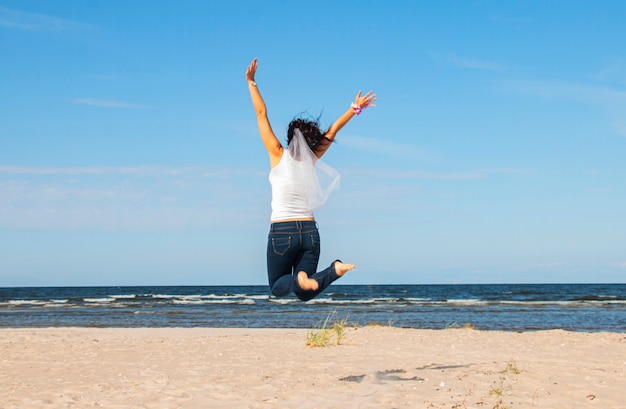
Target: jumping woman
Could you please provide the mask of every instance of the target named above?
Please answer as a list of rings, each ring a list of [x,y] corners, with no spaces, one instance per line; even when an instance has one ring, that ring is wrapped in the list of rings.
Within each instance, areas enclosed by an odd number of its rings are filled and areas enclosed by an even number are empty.
[[[356,115],[369,106],[373,106],[377,96],[371,91],[364,95],[359,91],[350,107],[323,133],[318,122],[301,118],[294,119],[287,128],[287,149],[282,145],[272,130],[267,114],[267,109],[255,79],[258,64],[256,57],[247,68],[246,78],[262,141],[269,155],[270,169],[269,178],[272,190],[271,212],[271,224],[267,246],[267,267],[270,290],[274,296],[283,297],[293,293],[302,301],[312,300],[333,282],[356,266],[336,260],[323,270],[316,273],[320,254],[320,238],[313,211],[322,205],[338,181],[339,176],[334,170],[319,160],[326,152],[340,130]],[[330,180],[329,186],[325,189],[320,185],[320,172],[326,173]]]

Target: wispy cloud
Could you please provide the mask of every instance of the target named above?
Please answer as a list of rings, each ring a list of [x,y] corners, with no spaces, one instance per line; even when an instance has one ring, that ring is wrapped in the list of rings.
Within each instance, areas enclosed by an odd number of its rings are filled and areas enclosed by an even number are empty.
[[[251,168],[233,168],[201,166],[185,166],[149,165],[117,166],[88,166],[82,167],[26,166],[0,165],[0,176],[9,177],[13,175],[54,176],[98,176],[102,175],[123,176],[137,176],[150,177],[173,176],[194,176],[206,178],[221,178],[236,177],[248,175],[266,175],[267,171]]]
[[[440,162],[446,158],[444,154],[420,145],[398,142],[388,138],[378,138],[356,137],[345,135],[340,142],[344,146],[376,154],[378,156],[385,156],[405,160],[409,160],[413,163],[418,162]],[[378,169],[357,169],[353,167],[343,171],[351,174],[365,176],[369,178],[379,178],[425,180],[466,180],[487,179],[490,175],[501,174],[515,174],[530,173],[532,169],[518,168],[485,168],[473,170],[442,172],[435,172],[419,170],[400,170]]]
[[[584,191],[587,193],[610,193],[614,191],[610,188],[589,188]]]
[[[234,220],[238,223],[255,222],[262,223],[266,220],[269,203],[269,188],[264,182],[267,174],[252,168],[173,167],[163,166],[89,167],[50,167],[0,166],[0,228],[22,229],[128,230],[148,230],[209,228],[230,223]]]
[[[611,124],[609,125],[615,133],[626,137],[626,91],[621,87],[615,87],[607,85],[591,84],[558,81],[526,80],[507,82],[503,87],[509,91],[521,94],[533,95],[548,99],[559,99],[573,101],[579,101],[592,104],[598,104],[604,107],[612,116]]]
[[[0,26],[12,29],[36,31],[64,31],[85,29],[93,27],[91,25],[57,17],[36,13],[31,13],[13,9],[7,8],[0,6]]]
[[[605,82],[614,82],[622,85],[626,84],[626,61],[614,61],[601,68],[593,77],[595,80]]]
[[[618,90],[606,86],[556,81],[548,81],[532,80],[530,81],[513,81],[508,83],[508,87],[512,90],[516,92],[540,96],[548,98],[559,98],[577,100],[582,100],[596,102],[603,102],[612,103],[617,102],[626,103],[626,91]]]
[[[112,81],[119,80],[123,78],[117,75],[107,74],[93,74],[88,77],[90,78],[98,80],[108,81]]]
[[[626,137],[626,120],[625,120],[621,123],[617,123],[615,126],[615,131],[620,135],[624,137]]]
[[[482,169],[463,171],[439,172],[433,172],[416,170],[402,171],[404,170],[395,171],[391,170],[369,169],[351,169],[344,172],[370,178],[382,178],[398,180],[474,180],[485,179],[494,174],[524,174],[532,171],[528,169],[514,168],[490,168],[488,169]]]
[[[113,100],[109,100],[89,98],[77,98],[71,101],[76,104],[86,105],[99,107],[110,108],[140,109],[146,109],[150,107],[144,105]]]
[[[461,68],[497,72],[503,71],[507,68],[502,64],[470,57],[463,57],[452,54],[447,54],[449,55],[439,56],[435,58],[446,61],[456,66]]]
[[[508,24],[525,24],[530,22],[530,19],[526,18],[515,17],[499,15],[494,15],[489,18],[489,20],[496,22],[500,22]]]
[[[109,174],[155,176],[165,174],[170,174],[174,175],[188,173],[192,168],[174,168],[155,166],[129,166],[111,167],[101,166],[79,167],[58,167],[16,166],[0,166],[0,175],[71,175],[75,176],[80,175],[102,175]]]
[[[549,262],[547,263],[543,263],[538,265],[538,267],[542,269],[545,268],[555,268],[562,267],[563,265],[562,263],[558,262]]]
[[[345,136],[340,143],[345,146],[386,156],[408,158],[419,160],[437,160],[441,158],[441,154],[420,145],[397,142],[390,139]]]

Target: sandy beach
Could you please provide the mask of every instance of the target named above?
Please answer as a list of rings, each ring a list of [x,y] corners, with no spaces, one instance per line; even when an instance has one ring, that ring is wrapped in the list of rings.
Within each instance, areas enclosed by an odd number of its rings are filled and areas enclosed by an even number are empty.
[[[307,347],[307,338],[316,330],[296,329],[157,328],[123,329],[68,328],[0,330],[0,408],[252,408],[605,408],[624,408],[626,400],[626,333],[577,333],[558,330],[516,333],[466,329],[420,330],[378,326],[345,329],[337,346],[335,337],[324,347]]]

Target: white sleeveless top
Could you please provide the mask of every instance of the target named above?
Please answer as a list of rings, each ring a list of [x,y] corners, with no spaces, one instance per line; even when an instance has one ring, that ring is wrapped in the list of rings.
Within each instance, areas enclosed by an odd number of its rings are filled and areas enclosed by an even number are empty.
[[[272,208],[271,221],[275,222],[283,220],[313,218],[313,210],[323,205],[332,191],[339,186],[339,176],[338,172],[318,159],[309,147],[300,131],[297,128],[288,149],[284,149],[280,162],[270,171],[269,178],[272,189]]]

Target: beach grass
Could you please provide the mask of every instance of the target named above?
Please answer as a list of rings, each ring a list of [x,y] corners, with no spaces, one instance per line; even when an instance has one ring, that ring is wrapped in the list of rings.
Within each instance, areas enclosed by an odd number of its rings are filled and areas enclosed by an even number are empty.
[[[512,390],[512,385],[509,380],[510,375],[517,375],[521,373],[521,370],[519,370],[515,362],[509,362],[506,366],[500,373],[500,377],[497,386],[492,387],[489,393],[490,396],[494,396],[497,399],[492,409],[509,409],[509,406],[505,406],[504,401],[506,392]]]
[[[339,320],[332,320],[334,312],[327,316],[325,320],[321,323],[319,327],[313,330],[308,331],[307,334],[306,346],[311,348],[320,347],[326,347],[333,344],[340,345],[345,335],[345,331],[349,326],[348,319],[344,318]]]

